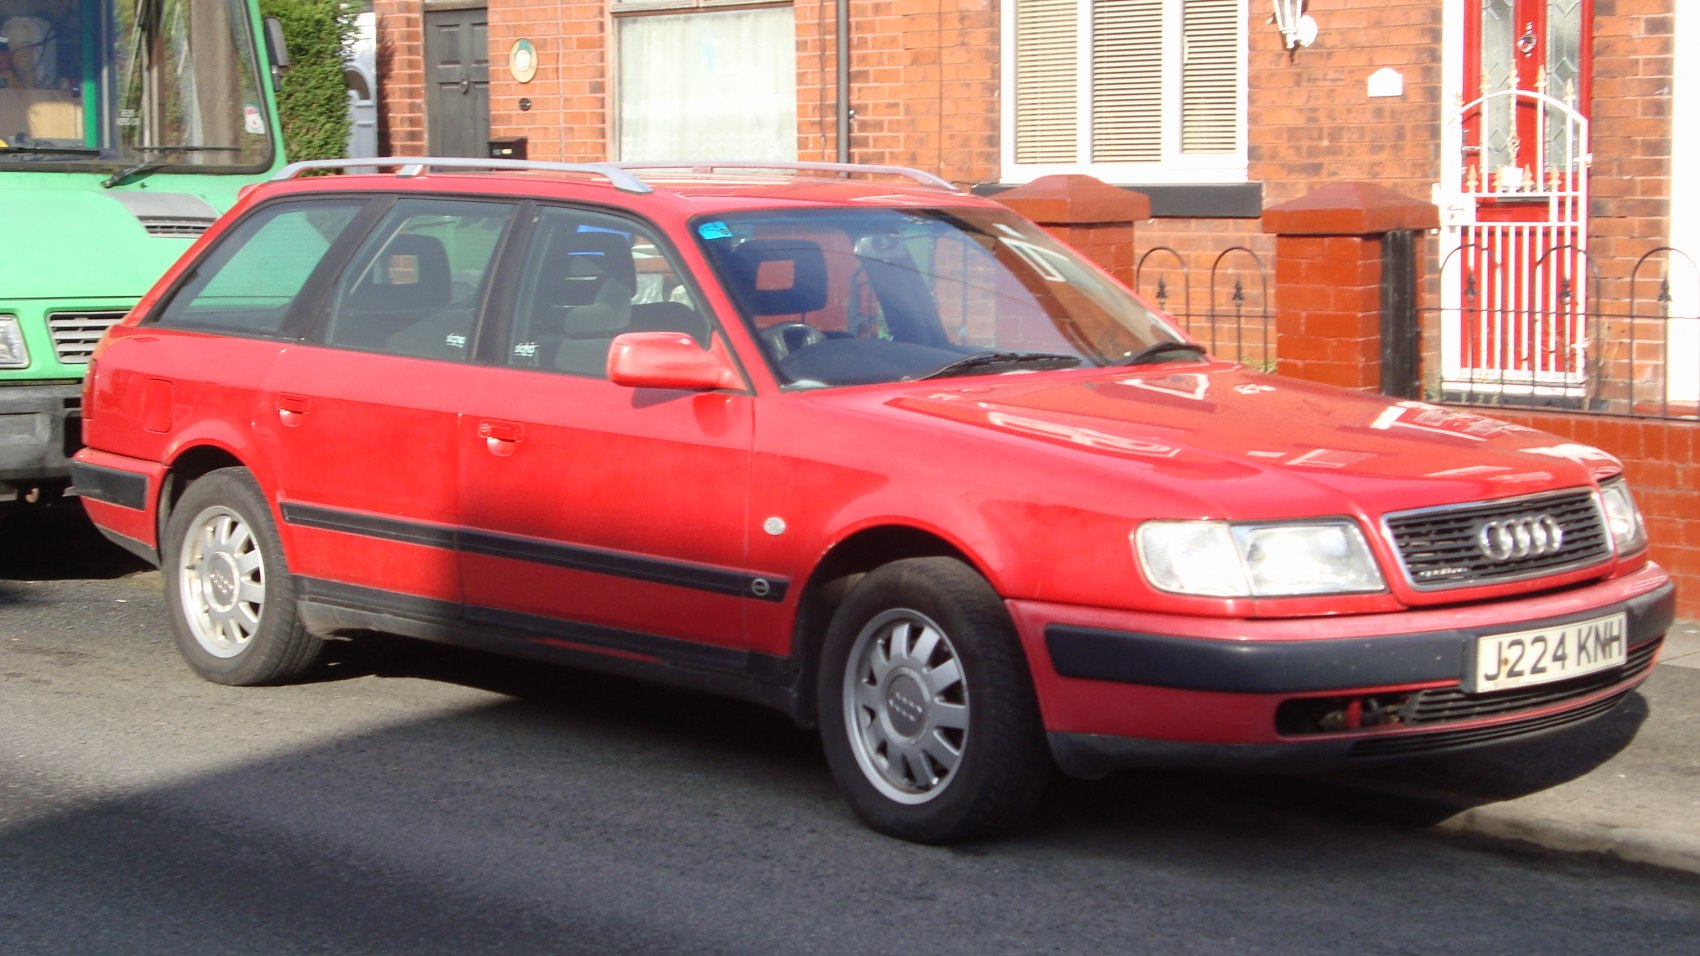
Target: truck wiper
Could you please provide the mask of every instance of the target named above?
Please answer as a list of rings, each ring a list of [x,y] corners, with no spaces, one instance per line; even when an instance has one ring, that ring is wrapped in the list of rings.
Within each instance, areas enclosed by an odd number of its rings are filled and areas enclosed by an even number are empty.
[[[106,188],[111,188],[139,175],[151,172],[169,164],[177,155],[190,152],[239,151],[238,146],[213,146],[181,145],[159,146],[145,145],[133,148],[141,152],[158,152],[160,155],[120,170],[102,181],[101,185]]]
[[[963,373],[974,373],[1021,369],[1049,369],[1073,367],[1080,364],[1081,360],[1078,356],[1055,353],[1001,351],[993,350],[971,354],[925,374],[916,376],[913,380],[927,379]]]
[[[55,154],[85,156],[99,156],[101,151],[95,148],[81,147],[46,146],[33,145],[13,146],[0,146],[0,155],[23,154]]]
[[[1207,349],[1195,343],[1180,341],[1165,341],[1153,344],[1128,357],[1118,360],[1114,364],[1120,366],[1131,366],[1156,363],[1174,358],[1190,357],[1195,358],[1207,355]]]

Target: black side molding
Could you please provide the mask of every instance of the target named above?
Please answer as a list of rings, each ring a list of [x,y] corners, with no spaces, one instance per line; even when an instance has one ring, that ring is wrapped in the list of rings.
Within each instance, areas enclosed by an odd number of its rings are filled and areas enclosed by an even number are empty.
[[[112,468],[73,461],[70,465],[74,489],[79,496],[136,510],[145,510],[148,497],[148,480],[146,475]]]

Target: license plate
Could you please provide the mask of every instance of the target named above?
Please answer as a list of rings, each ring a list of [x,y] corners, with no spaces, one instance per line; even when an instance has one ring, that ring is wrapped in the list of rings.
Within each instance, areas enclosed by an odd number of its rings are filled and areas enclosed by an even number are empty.
[[[1549,683],[1623,665],[1627,658],[1626,614],[1618,613],[1557,627],[1483,636],[1477,639],[1474,671],[1465,680],[1467,692],[1478,693]]]

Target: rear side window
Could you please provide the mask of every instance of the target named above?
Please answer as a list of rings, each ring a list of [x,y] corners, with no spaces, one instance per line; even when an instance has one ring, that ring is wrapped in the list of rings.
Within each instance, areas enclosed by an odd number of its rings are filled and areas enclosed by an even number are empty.
[[[327,344],[422,358],[466,360],[470,354],[473,326],[497,245],[515,210],[514,204],[466,200],[406,199],[397,202],[358,250],[339,281],[323,335]]]
[[[235,226],[195,269],[190,279],[172,298],[155,320],[163,325],[260,335],[275,334],[330,247],[363,208],[363,201],[329,200],[280,204],[263,208]]]

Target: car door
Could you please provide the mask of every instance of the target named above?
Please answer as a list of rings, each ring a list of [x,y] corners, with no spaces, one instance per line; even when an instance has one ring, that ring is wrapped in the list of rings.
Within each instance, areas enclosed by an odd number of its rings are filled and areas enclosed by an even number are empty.
[[[468,621],[522,632],[537,640],[725,671],[743,668],[743,604],[750,600],[781,600],[783,585],[746,569],[746,504],[754,396],[736,391],[693,393],[619,386],[606,379],[607,352],[614,336],[624,331],[684,331],[706,344],[713,333],[672,259],[650,230],[624,218],[572,208],[542,206],[536,211],[500,344],[489,366],[476,369],[458,432],[464,580]]]
[[[294,547],[291,567],[310,597],[348,602],[423,619],[458,618],[461,594],[454,544],[460,502],[456,488],[456,423],[468,390],[475,318],[494,256],[515,209],[512,203],[422,197],[398,199],[363,239],[328,292],[307,340],[281,353],[264,379],[255,427],[276,466],[276,496]]]

